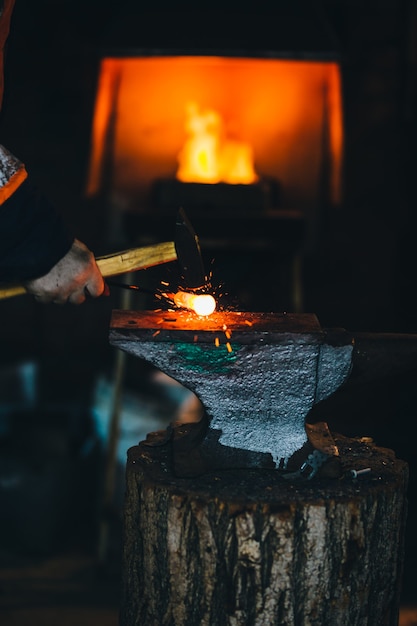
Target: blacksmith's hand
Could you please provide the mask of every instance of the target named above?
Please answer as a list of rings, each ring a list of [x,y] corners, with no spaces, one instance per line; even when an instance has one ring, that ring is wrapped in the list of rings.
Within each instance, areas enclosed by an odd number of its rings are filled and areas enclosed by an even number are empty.
[[[78,305],[84,302],[88,296],[95,297],[108,294],[108,289],[98,268],[93,254],[84,243],[76,239],[68,252],[46,275],[26,282],[25,287],[28,293],[32,294],[38,302],[45,303],[65,304],[69,303]]]

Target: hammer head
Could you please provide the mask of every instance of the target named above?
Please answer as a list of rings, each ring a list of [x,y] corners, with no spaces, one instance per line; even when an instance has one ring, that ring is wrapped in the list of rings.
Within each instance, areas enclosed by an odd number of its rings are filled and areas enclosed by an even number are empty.
[[[167,312],[145,311],[113,311],[110,329],[110,344],[146,360],[195,393],[205,408],[205,417],[199,427],[182,425],[176,434],[178,442],[184,434],[199,447],[199,461],[210,459],[211,467],[266,467],[286,470],[289,463],[308,442],[306,427],[306,416],[314,404],[332,394],[347,378],[351,369],[352,341],[345,331],[324,331],[314,314],[214,313],[206,319],[185,311]]]

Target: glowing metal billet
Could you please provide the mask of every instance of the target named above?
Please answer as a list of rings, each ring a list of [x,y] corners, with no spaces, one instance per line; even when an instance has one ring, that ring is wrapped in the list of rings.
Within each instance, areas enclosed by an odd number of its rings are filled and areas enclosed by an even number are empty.
[[[213,296],[209,294],[200,294],[200,295],[179,291],[173,297],[174,302],[177,307],[192,310],[200,316],[207,316],[213,313],[216,308],[216,302]]]

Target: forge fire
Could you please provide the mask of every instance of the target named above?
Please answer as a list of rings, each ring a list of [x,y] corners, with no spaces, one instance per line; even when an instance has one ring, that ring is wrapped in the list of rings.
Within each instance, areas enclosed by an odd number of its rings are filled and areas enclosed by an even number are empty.
[[[334,205],[340,201],[343,133],[343,119],[340,70],[338,62],[215,56],[148,55],[106,58],[101,61],[92,132],[92,145],[87,193],[91,197],[104,188],[128,210],[145,211],[152,202],[152,187],[157,180],[198,181],[202,183],[252,186],[262,181],[276,180],[283,191],[282,201],[288,206],[304,210],[319,193],[323,158],[328,171],[328,195]],[[111,181],[106,176],[109,162],[112,166]]]

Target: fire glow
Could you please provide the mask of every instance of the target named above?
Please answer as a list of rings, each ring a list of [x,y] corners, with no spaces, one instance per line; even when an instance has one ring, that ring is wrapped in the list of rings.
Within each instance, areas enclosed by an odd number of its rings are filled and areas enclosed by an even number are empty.
[[[244,142],[253,149],[256,171],[260,178],[278,178],[285,195],[286,206],[310,210],[311,202],[323,187],[323,171],[328,171],[326,192],[331,203],[338,204],[342,198],[342,170],[344,135],[341,69],[339,63],[327,60],[177,55],[173,56],[146,54],[142,56],[117,56],[103,58],[100,63],[92,130],[90,162],[86,194],[90,197],[104,192],[115,198],[123,198],[123,210],[135,211],[141,202],[145,207],[155,180],[175,175],[178,165],[178,155],[188,137],[184,132],[186,103],[196,102],[200,112],[215,110],[221,117],[224,133],[221,139]],[[107,174],[111,162],[111,177]]]
[[[185,129],[187,137],[183,147],[178,156],[179,166],[176,175],[177,179],[183,182],[193,182],[215,184],[221,182],[232,184],[250,184],[256,182],[259,178],[254,169],[252,149],[248,143],[227,137],[222,117],[216,110],[210,109],[201,110],[195,102],[188,102],[186,109],[186,118]]]

